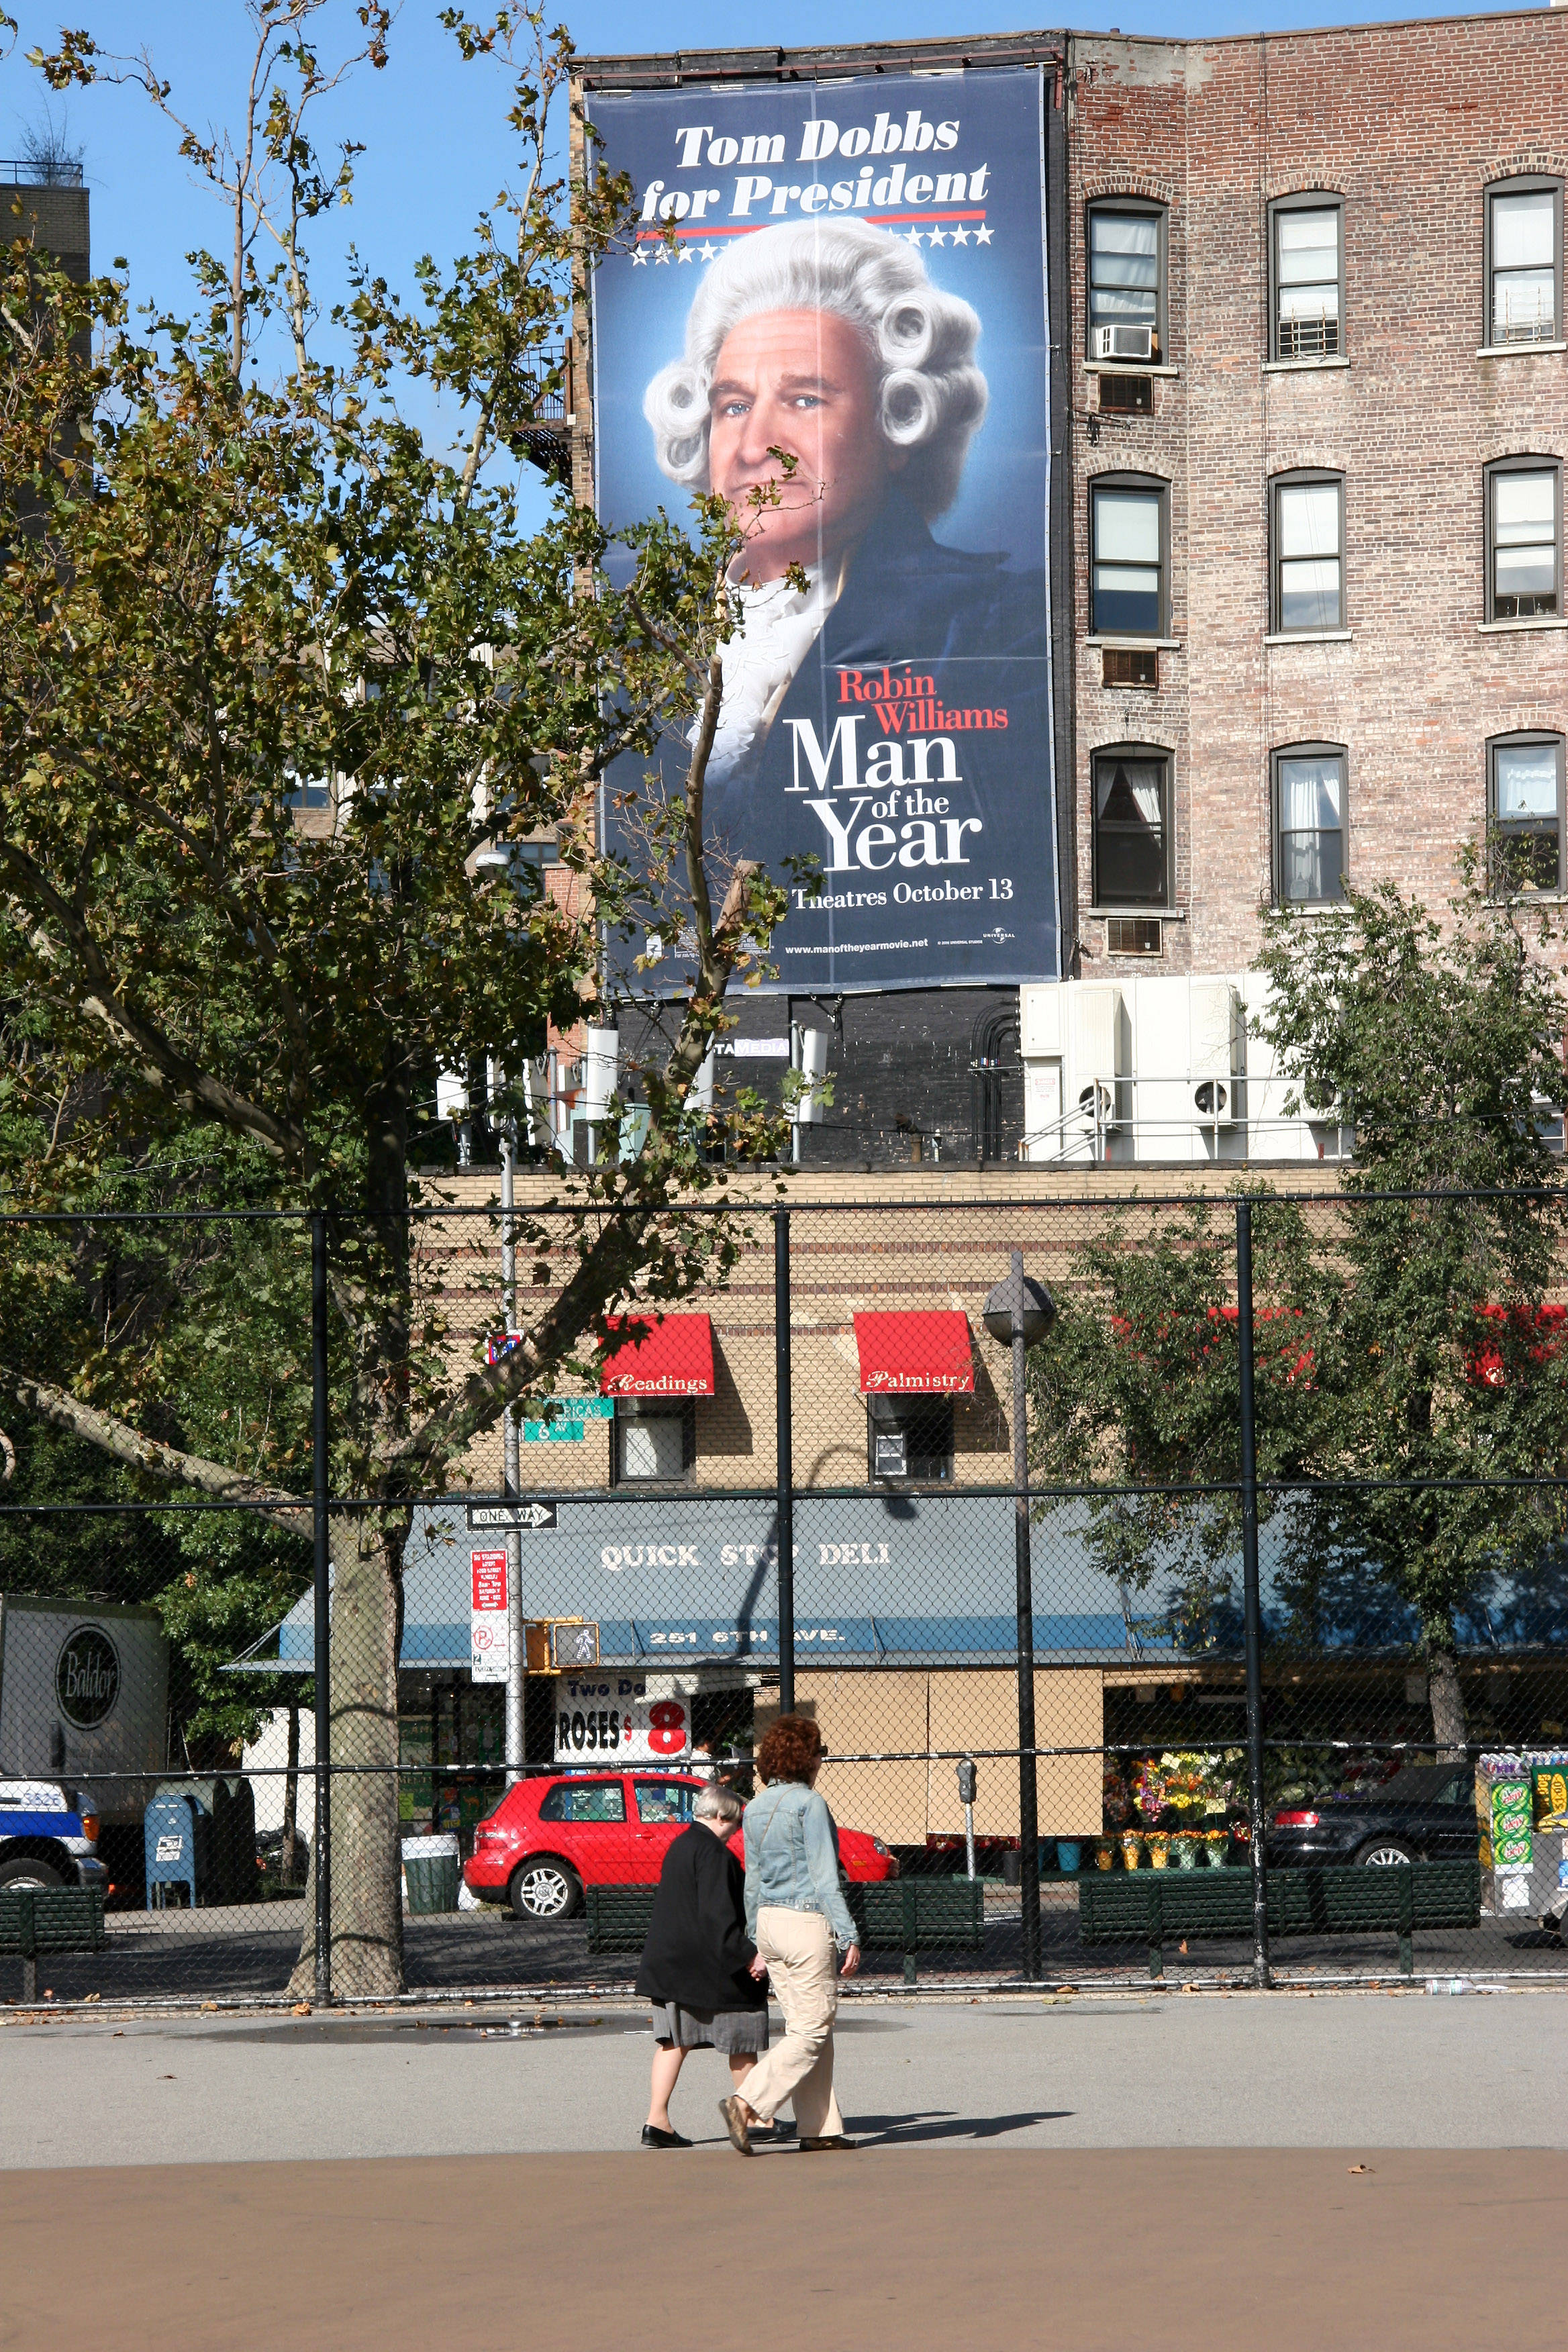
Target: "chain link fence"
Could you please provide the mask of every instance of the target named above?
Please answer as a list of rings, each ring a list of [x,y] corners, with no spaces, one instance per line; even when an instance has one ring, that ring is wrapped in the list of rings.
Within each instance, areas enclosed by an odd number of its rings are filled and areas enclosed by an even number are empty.
[[[728,1264],[658,1315],[624,1303],[603,1345],[466,1444],[441,1492],[342,1494],[364,1405],[333,1282],[356,1265],[351,1219],[201,1212],[8,1220],[1,1230],[11,1466],[0,1516],[0,1994],[26,2000],[314,2000],[629,1984],[647,1895],[706,1776],[752,1792],[758,1741],[781,1710],[814,1717],[868,1986],[1554,1976],[1568,1965],[1568,1406],[1557,1194],[1050,1196],[947,1178],[913,1199],[838,1200],[797,1177],[787,1193],[680,1213]],[[551,1207],[539,1175],[506,1220],[477,1174],[408,1222],[409,1390],[427,1410],[557,1299],[611,1212]],[[203,1464],[255,1479],[266,1501],[192,1489]]]

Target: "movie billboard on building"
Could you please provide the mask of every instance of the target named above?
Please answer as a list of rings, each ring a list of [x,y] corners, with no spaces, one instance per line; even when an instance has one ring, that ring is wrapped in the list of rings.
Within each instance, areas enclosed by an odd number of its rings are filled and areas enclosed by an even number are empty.
[[[1058,973],[1047,555],[1050,453],[1040,72],[1004,69],[589,95],[601,160],[632,176],[640,216],[632,246],[604,261],[594,283],[595,446],[599,513],[616,530],[712,487],[727,494],[750,534],[735,572],[744,618],[725,651],[725,695],[708,782],[706,824],[717,880],[733,857],[755,858],[783,882],[791,858],[818,861],[821,895],[797,887],[774,948],[775,986],[792,993],[1016,981]],[[747,509],[747,492],[780,471],[773,448],[799,460],[773,508]],[[658,760],[666,789],[679,789],[689,753],[684,726],[668,736]],[[623,762],[605,795],[605,827],[615,838],[616,800],[647,772],[641,759]]]

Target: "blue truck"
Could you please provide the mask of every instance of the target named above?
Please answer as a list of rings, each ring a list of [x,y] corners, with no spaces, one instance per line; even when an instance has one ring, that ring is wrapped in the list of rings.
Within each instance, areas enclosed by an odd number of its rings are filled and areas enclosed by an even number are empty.
[[[100,1822],[89,1794],[51,1781],[0,1778],[0,1890],[105,1885],[107,1867],[96,1855]]]

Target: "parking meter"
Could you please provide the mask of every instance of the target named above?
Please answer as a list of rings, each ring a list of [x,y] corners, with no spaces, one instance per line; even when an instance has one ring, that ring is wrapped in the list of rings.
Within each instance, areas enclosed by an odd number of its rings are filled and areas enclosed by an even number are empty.
[[[964,1811],[965,1822],[966,1874],[972,1883],[975,1876],[973,1810],[977,1793],[977,1767],[973,1758],[964,1758],[956,1765],[960,1800]]]

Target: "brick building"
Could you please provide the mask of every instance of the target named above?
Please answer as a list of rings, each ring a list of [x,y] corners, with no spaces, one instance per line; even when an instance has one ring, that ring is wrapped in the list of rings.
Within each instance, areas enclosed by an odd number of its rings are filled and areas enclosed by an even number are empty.
[[[1331,902],[1344,871],[1362,886],[1387,878],[1438,905],[1455,886],[1457,845],[1483,838],[1489,807],[1509,828],[1528,877],[1555,897],[1563,886],[1563,735],[1568,718],[1560,546],[1568,362],[1563,318],[1563,184],[1568,166],[1568,18],[1532,12],[1188,44],[1080,36],[1068,41],[1078,954],[1072,971],[1104,978],[1127,969],[1121,950],[1154,950],[1171,972],[1240,972],[1252,960],[1261,901]]]
[[[1563,231],[1568,21],[1548,10],[1193,43],[1048,33],[808,51],[750,50],[584,61],[586,91],[816,79],[903,71],[973,74],[1026,58],[1041,74],[1055,467],[1047,527],[1056,615],[1056,792],[1062,946],[1060,1012],[1015,1020],[1011,992],[952,989],[796,1005],[796,1024],[828,1029],[837,1106],[808,1154],[822,1164],[887,1165],[910,1158],[1316,1158],[1325,1140],[1286,1120],[1258,1040],[1252,964],[1264,903],[1332,904],[1342,882],[1390,879],[1439,907],[1458,880],[1458,849],[1497,824],[1520,877],[1552,899],[1565,883],[1562,546],[1564,368]],[[1173,1137],[1164,1113],[1187,1086],[1199,1129],[1217,1067],[1231,1072],[1229,1137]],[[789,1007],[748,1006],[759,1061],[788,1034]],[[1087,1135],[1067,1131],[1093,1087],[1110,1087],[1114,1118]],[[580,494],[592,479],[582,402],[573,458]]]

